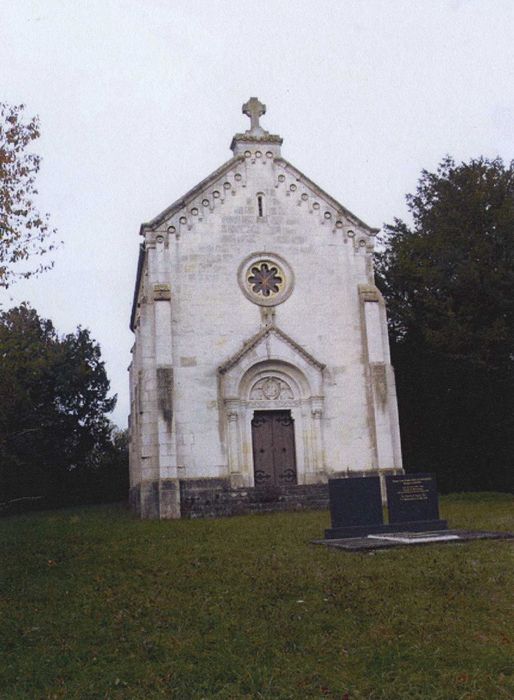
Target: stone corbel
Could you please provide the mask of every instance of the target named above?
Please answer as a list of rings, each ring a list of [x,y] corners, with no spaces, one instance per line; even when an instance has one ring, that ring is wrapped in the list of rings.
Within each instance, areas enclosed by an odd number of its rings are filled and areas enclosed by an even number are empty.
[[[171,286],[168,284],[153,284],[153,297],[154,301],[162,301],[166,300],[167,301],[171,300]]]
[[[379,290],[375,285],[363,284],[359,284],[358,287],[359,295],[362,302],[374,302],[378,303],[383,302],[383,298]]]

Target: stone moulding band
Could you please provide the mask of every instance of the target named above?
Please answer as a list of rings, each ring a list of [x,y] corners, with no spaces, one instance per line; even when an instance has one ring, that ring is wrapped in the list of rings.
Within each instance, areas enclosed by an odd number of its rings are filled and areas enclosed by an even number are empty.
[[[217,369],[220,374],[225,374],[233,367],[265,337],[274,334],[280,338],[298,352],[307,362],[321,371],[325,370],[325,364],[321,363],[306,351],[302,346],[297,343],[279,328],[274,325],[264,327],[245,343],[239,351]]]

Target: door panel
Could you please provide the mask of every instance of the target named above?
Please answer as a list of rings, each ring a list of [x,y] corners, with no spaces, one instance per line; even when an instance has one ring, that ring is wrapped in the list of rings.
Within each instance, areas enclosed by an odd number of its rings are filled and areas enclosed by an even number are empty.
[[[273,456],[273,446],[272,423],[267,412],[256,412],[252,421],[252,436],[254,463],[254,469],[255,485],[264,485],[274,483]]]
[[[297,482],[294,437],[294,422],[289,411],[255,411],[252,423],[252,433],[255,479],[255,486],[274,485],[283,485]]]
[[[276,412],[273,418],[273,456],[275,476],[275,483],[280,484],[285,484],[296,483],[295,445],[294,444],[294,422],[289,412]]]

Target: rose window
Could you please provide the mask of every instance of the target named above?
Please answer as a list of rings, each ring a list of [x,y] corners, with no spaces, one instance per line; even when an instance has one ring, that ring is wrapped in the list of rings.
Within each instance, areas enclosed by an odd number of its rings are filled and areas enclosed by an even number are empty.
[[[254,253],[243,260],[239,266],[238,279],[241,289],[247,298],[255,304],[263,306],[274,306],[281,303],[287,299],[293,290],[294,278],[293,271],[287,262],[280,256],[273,253]]]
[[[248,281],[251,286],[252,291],[257,294],[261,294],[265,297],[270,297],[270,295],[278,293],[284,280],[277,266],[265,262],[261,262],[256,265],[252,266],[249,272]]]

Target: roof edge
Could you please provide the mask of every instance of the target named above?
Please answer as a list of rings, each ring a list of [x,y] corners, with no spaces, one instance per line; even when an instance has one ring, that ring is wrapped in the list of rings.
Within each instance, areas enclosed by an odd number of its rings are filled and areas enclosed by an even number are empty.
[[[330,195],[295,166],[280,155],[273,160],[278,163],[293,171],[294,175],[304,184],[319,191],[320,195],[327,199],[331,206],[341,211],[347,216],[355,221],[359,225],[366,229],[372,235],[376,235],[380,230],[380,228],[372,227],[367,224],[361,219]]]
[[[132,332],[134,332],[134,326],[139,290],[146,253],[144,244],[140,244],[135,286],[129,327]]]
[[[244,155],[239,155],[231,158],[196,185],[150,221],[141,224],[140,231],[141,236],[146,231],[153,230],[162,223],[164,220],[178,211],[190,201],[203,191],[208,185],[226,173],[237,163],[244,161]]]

